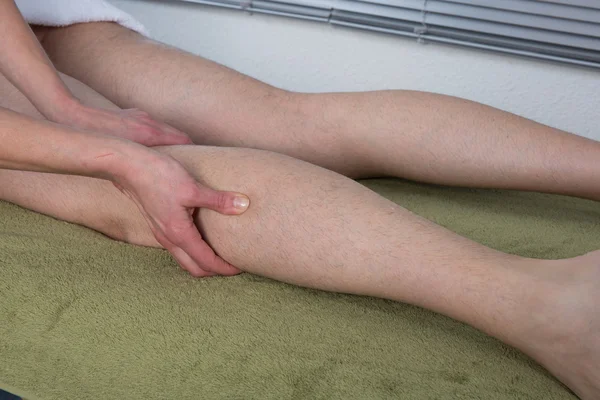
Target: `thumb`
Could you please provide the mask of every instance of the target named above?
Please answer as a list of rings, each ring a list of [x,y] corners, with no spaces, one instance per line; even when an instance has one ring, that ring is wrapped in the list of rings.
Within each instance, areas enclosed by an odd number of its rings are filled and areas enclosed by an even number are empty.
[[[193,207],[207,208],[222,214],[235,215],[240,214],[246,211],[250,204],[249,198],[245,195],[240,193],[224,191],[218,191],[208,188],[200,186],[198,195],[195,200],[195,204],[191,205]]]

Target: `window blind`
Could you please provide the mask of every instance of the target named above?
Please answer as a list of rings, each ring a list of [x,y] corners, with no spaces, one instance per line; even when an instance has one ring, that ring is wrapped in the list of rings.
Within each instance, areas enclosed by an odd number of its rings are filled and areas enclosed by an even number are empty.
[[[441,42],[540,58],[600,68],[600,0],[277,0],[183,0],[190,2],[233,8],[251,12],[273,14],[320,21],[332,24],[411,37],[423,42]]]

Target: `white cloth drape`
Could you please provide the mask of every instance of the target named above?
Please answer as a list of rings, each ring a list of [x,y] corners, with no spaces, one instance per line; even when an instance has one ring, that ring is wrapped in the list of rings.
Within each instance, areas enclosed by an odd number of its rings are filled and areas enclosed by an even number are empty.
[[[123,11],[103,0],[15,0],[15,1],[26,21],[32,24],[48,26],[66,26],[78,23],[106,21],[114,22],[145,35],[149,35],[144,26],[133,17]]]

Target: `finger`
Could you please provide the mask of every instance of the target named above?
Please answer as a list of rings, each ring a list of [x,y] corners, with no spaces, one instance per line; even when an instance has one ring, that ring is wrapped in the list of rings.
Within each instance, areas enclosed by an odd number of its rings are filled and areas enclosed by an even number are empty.
[[[163,125],[163,129],[167,135],[172,136],[181,140],[181,144],[193,144],[193,142],[191,138],[186,134],[171,126],[167,124],[161,124]]]
[[[207,208],[222,214],[231,215],[237,215],[246,211],[250,205],[250,201],[248,197],[241,193],[222,191],[217,191],[201,185],[197,183],[198,192],[194,198],[190,199],[190,203],[184,205],[189,207],[200,208]]]
[[[201,269],[217,273],[217,274],[229,276],[239,274],[241,271],[226,262],[215,253],[202,238],[195,225],[193,228],[191,227],[184,232],[180,232],[174,243],[180,247]]]
[[[149,126],[150,134],[147,140],[145,140],[145,144],[151,147],[155,146],[170,145],[180,145],[193,144],[192,140],[188,136],[165,125],[156,123],[153,123],[153,126]]]
[[[184,252],[181,248],[175,246],[169,250],[170,254],[174,257],[178,264],[191,275],[195,277],[208,277],[217,275],[217,273],[210,271],[205,270],[199,267],[198,264],[193,261],[191,257]]]
[[[171,135],[167,135],[163,137],[166,143],[166,144],[173,145],[189,145],[193,144],[193,141],[188,137],[184,135],[176,135],[178,136]]]
[[[163,122],[156,120],[148,113],[144,111],[137,109],[131,109],[127,110],[129,114],[137,119],[150,128],[151,128],[154,134],[160,137],[166,136],[173,136],[178,138],[176,139],[170,139],[178,142],[173,144],[184,144],[193,143],[190,138],[186,134],[171,126]]]
[[[155,235],[157,240],[173,257],[180,267],[195,277],[204,277],[217,275],[216,273],[209,271],[204,270],[196,263],[192,260],[190,256],[185,253],[181,248],[177,246],[172,242],[167,239],[161,232]]]
[[[171,241],[161,232],[159,227],[155,226],[148,214],[135,197],[130,195],[126,190],[124,194],[131,199],[138,208],[154,235],[157,242],[173,256],[175,260],[181,268],[189,272],[193,277],[207,277],[216,275],[216,273],[210,271],[206,271],[201,268],[180,248]]]
[[[169,125],[163,123],[155,122],[155,128],[161,132],[161,137],[169,141],[173,144],[193,144],[192,140],[184,133],[174,128]]]
[[[166,136],[176,138],[187,143],[192,143],[192,142],[188,135],[174,127],[166,123],[155,120],[151,120],[147,122],[157,131],[161,132],[162,136]]]
[[[152,140],[145,142],[146,146],[151,147],[160,146],[183,145],[188,145],[194,143],[187,137],[181,136],[162,135],[160,136],[152,139]]]
[[[143,133],[142,138],[139,142],[150,147],[166,145],[182,145],[191,143],[190,139],[182,133],[174,134],[163,128],[160,124],[154,121],[150,121],[137,129],[139,132]]]
[[[198,262],[200,266],[203,270],[226,276],[231,276],[239,274],[242,272],[230,264],[214,253],[210,246],[204,242],[202,246],[195,246],[188,251],[190,251],[189,256]]]

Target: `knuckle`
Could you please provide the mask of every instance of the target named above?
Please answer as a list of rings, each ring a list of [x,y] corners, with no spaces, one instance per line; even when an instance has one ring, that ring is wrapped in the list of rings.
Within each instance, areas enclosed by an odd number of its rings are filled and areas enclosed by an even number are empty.
[[[227,193],[221,192],[217,192],[215,196],[215,206],[219,208],[219,209],[223,209],[227,208],[229,201],[229,196]]]

